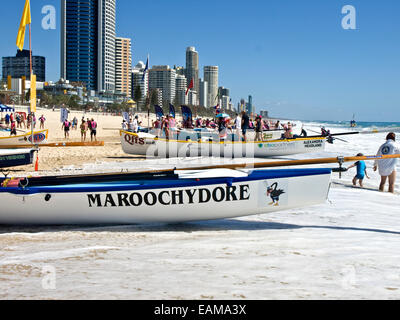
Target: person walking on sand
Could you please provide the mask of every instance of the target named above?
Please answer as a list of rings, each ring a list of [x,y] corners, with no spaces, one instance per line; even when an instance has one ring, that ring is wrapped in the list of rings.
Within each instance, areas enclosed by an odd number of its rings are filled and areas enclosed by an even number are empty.
[[[379,168],[379,173],[381,177],[381,183],[380,181],[379,191],[383,192],[385,187],[386,181],[389,180],[389,192],[394,194],[394,186],[396,178],[396,166],[398,161],[397,157],[392,159],[387,159],[375,160],[374,171],[377,171]],[[387,135],[385,143],[380,147],[378,151],[377,156],[385,155],[389,155],[400,154],[400,150],[395,143],[396,138],[395,133],[392,132]]]
[[[366,166],[365,162],[361,160],[355,163],[347,168],[347,170],[348,170],[355,167],[357,168],[357,173],[355,177],[354,177],[352,181],[354,186],[356,186],[358,179],[360,187],[363,188],[363,181],[366,176],[369,180],[370,178],[367,173]],[[363,155],[364,154],[361,153],[357,154],[357,157],[362,157]]]

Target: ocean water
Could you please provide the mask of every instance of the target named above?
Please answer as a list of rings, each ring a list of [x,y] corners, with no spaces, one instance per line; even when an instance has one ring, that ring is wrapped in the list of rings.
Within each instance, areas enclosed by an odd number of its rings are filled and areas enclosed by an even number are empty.
[[[350,121],[323,121],[317,120],[319,121],[302,121],[306,125],[312,125],[323,126],[328,129],[340,128],[345,130],[356,131],[365,131],[365,129],[393,129],[397,128],[396,132],[400,132],[400,122],[356,122],[357,126],[354,128],[350,128]]]
[[[367,171],[370,177],[364,181],[365,189],[353,188],[351,182],[356,169],[341,174],[332,174],[332,184],[327,202],[321,205],[242,218],[174,225],[90,226],[26,227],[0,226],[0,299],[194,299],[198,300],[229,299],[239,300],[254,299],[400,299],[400,272],[398,267],[400,259],[400,195],[400,185],[397,181],[394,195],[377,192],[380,176],[372,170],[373,162],[367,161]],[[373,156],[384,141],[388,130],[380,133],[342,136],[332,144],[327,144],[325,152],[293,156],[289,159],[348,156],[361,152]],[[169,161],[148,161],[86,165],[82,168],[64,168],[64,173],[93,172],[139,168],[170,167]],[[347,123],[304,122],[305,129],[318,131],[322,125],[334,132],[351,131]],[[218,161],[214,159],[180,159],[179,164],[190,166],[195,162]],[[376,124],[365,124],[364,129],[373,128]],[[319,166],[336,167],[332,164]],[[380,128],[388,127],[386,122]]]

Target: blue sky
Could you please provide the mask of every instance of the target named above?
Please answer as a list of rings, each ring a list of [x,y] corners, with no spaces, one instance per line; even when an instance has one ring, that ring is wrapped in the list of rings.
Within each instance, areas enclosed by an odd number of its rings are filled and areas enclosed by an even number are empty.
[[[400,121],[400,0],[366,0],[267,0],[227,1],[149,0],[145,1],[117,0],[117,35],[132,38],[133,63],[144,61],[149,52],[151,65],[185,65],[185,51],[187,46],[195,46],[199,53],[201,69],[204,65],[218,65],[220,69],[220,85],[230,89],[234,104],[251,94],[258,111],[262,109],[270,111],[270,116],[315,120],[350,120],[354,112],[358,121]],[[34,55],[45,55],[47,61],[47,80],[59,79],[60,21],[59,0],[31,0],[33,24],[32,35]],[[25,0],[16,0],[2,3],[2,19],[0,56],[16,55],[15,39]],[[57,30],[45,30],[41,28],[42,6],[54,5],[57,11]],[[343,30],[341,22],[344,16],[341,11],[344,5],[352,5],[356,8],[357,30]]]

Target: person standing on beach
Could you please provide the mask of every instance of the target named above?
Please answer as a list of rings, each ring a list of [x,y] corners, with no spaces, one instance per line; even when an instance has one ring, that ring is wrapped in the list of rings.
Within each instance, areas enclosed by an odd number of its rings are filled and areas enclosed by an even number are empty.
[[[133,121],[132,126],[132,130],[134,133],[138,133],[139,129],[139,127],[138,116],[136,115]]]
[[[15,137],[17,134],[15,121],[12,121],[11,123],[11,127],[10,127],[11,129],[10,136],[14,135]]]
[[[262,119],[261,116],[257,116],[256,119],[255,130],[256,134],[255,137],[255,141],[263,141],[262,133],[263,131],[262,123]]]
[[[72,126],[73,129],[77,130],[78,126],[78,118],[77,120],[76,115],[73,119]]]
[[[246,137],[247,130],[249,127],[250,120],[248,116],[245,111],[242,111],[242,118],[241,122],[242,132],[244,142],[247,142],[247,135]]]
[[[157,137],[161,137],[161,122],[159,118],[156,118],[155,122],[153,123],[153,127],[155,130],[155,134]]]
[[[394,194],[394,186],[396,178],[396,167],[398,159],[394,158],[392,159],[387,159],[375,160],[374,169],[376,172],[379,168],[379,173],[381,176],[381,182],[379,187],[379,191],[383,192],[385,187],[386,181],[389,180],[389,192]],[[395,133],[392,132],[387,135],[385,143],[380,147],[378,151],[377,156],[385,155],[389,155],[400,154],[400,149],[396,146],[395,141]]]
[[[91,122],[91,141],[93,141],[93,137],[96,142],[97,140],[97,124],[96,122],[92,117]]]
[[[64,135],[65,139],[69,139],[69,133],[71,125],[71,124],[68,120],[67,118],[63,123],[62,128],[64,131]]]
[[[170,127],[169,119],[169,115],[167,115],[165,119],[162,122],[162,130],[164,131],[166,139],[169,140],[169,125]]]
[[[5,123],[8,128],[10,124],[10,115],[7,113],[5,117]]]
[[[40,118],[39,117],[40,125],[40,129],[44,129],[44,124],[46,119],[45,118],[43,114],[42,114]]]
[[[241,132],[242,120],[239,114],[236,114],[236,117],[234,122],[236,130],[236,134],[238,138],[238,141],[241,141]]]
[[[82,122],[80,126],[81,134],[81,142],[86,141],[87,130],[88,130],[87,124],[85,120],[83,119],[82,118]]]

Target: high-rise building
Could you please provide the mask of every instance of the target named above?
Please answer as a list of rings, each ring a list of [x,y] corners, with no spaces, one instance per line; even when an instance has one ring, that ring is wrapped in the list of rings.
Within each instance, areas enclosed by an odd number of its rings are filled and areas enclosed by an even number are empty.
[[[228,88],[220,87],[218,88],[219,96],[219,97],[226,96],[228,96],[229,98],[230,94],[230,90]]]
[[[252,97],[253,96],[249,95],[248,101],[246,105],[246,112],[250,115],[255,113],[255,109],[253,105]]]
[[[98,82],[99,91],[107,91],[111,92],[115,91],[115,49],[116,27],[116,0],[97,0],[101,5],[99,9],[99,27],[100,35],[99,39],[102,45],[99,49],[99,67],[102,71],[101,77]]]
[[[224,111],[229,110],[230,110],[230,97],[228,96],[223,95],[220,99],[221,99],[221,107]]]
[[[175,69],[172,69],[168,66],[153,66],[149,71],[149,89],[162,89],[162,100],[168,102],[173,103],[175,98],[176,90],[176,73]]]
[[[208,105],[208,82],[201,79],[200,78],[199,87],[199,105],[207,108],[212,106]]]
[[[186,65],[185,74],[186,72],[187,85],[189,86],[192,79],[193,79],[193,90],[197,92],[199,92],[199,57],[198,53],[195,49],[195,47],[188,47],[186,50]]]
[[[266,110],[261,110],[260,112],[260,116],[265,119],[268,119],[269,117],[269,112]]]
[[[118,93],[124,93],[128,97],[130,97],[132,92],[131,85],[132,71],[131,64],[132,66],[131,43],[131,39],[127,38],[123,38],[117,37],[115,43],[115,91]]]
[[[136,87],[140,87],[141,93],[141,99],[135,102],[137,102],[139,106],[144,106],[148,91],[148,75],[147,71],[144,75],[145,65],[142,61],[139,61],[137,65],[132,69],[132,98],[136,99],[134,94],[136,89]]]
[[[199,104],[197,102],[198,100],[198,96],[196,91],[192,90],[190,90],[190,92],[188,94],[188,104],[191,105],[195,106]]]
[[[105,91],[115,91],[115,34],[116,0],[61,0],[61,78],[76,82],[84,82],[88,90]]]
[[[187,98],[186,92],[187,88],[187,84],[186,77],[183,75],[178,75],[177,73],[176,78],[176,94],[174,104],[180,105],[184,105],[188,103]]]
[[[2,57],[2,69],[3,79],[6,80],[9,75],[15,79],[20,79],[24,77],[30,81],[30,50],[18,50],[15,57]],[[45,74],[46,70],[45,65],[45,57],[39,56],[32,56],[32,62],[33,72],[37,77],[37,82],[45,82]]]
[[[218,100],[218,66],[205,66],[204,69],[204,79],[208,84],[208,100],[207,104],[210,108],[214,106],[218,103],[217,98]]]
[[[185,76],[186,79],[186,77],[185,68],[180,66],[176,67],[178,66],[174,66],[175,71],[176,69],[176,73],[177,75],[181,75]]]

